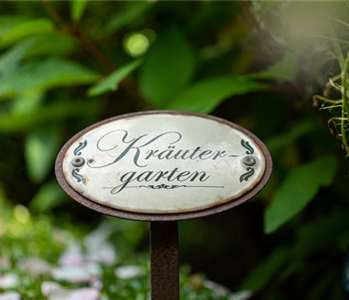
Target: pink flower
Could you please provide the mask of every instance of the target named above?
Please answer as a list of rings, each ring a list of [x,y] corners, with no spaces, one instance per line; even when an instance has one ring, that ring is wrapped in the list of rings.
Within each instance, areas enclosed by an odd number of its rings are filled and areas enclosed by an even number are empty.
[[[0,294],[0,300],[20,300],[22,299],[20,295],[18,293],[14,292],[5,292],[7,293]]]
[[[85,263],[86,263],[86,257],[83,255],[81,247],[76,243],[71,243],[66,250],[61,256],[59,260],[59,263],[63,265],[70,265],[68,266],[75,265],[81,265]]]
[[[54,282],[44,282],[41,287],[42,292],[43,296],[48,297],[48,300],[100,300],[100,292],[98,289],[89,287],[88,288],[68,289],[64,288],[58,284]]]
[[[133,265],[128,265],[119,267],[115,270],[115,274],[118,278],[125,279],[129,279],[141,276],[145,274],[145,272],[144,268],[139,266]]]
[[[8,289],[15,288],[19,286],[19,278],[17,274],[9,273],[8,274],[2,275],[0,277],[0,288],[4,289]]]
[[[34,258],[28,258],[20,262],[18,265],[21,271],[32,276],[36,276],[41,275],[50,274],[52,267],[46,262],[38,258],[32,257]]]
[[[87,264],[83,265],[61,266],[63,267],[53,269],[52,275],[55,280],[67,281],[73,283],[81,283],[92,282],[100,279],[102,271],[99,265],[92,263]]]
[[[8,269],[10,266],[10,262],[8,258],[6,257],[0,257],[0,269]]]

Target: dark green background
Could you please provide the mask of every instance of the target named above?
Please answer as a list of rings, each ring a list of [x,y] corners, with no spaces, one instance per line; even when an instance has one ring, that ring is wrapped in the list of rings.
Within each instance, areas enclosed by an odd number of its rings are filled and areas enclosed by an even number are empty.
[[[56,183],[53,170],[55,157],[64,142],[80,130],[100,120],[125,113],[153,109],[172,109],[208,113],[234,122],[247,128],[264,141],[272,153],[274,164],[273,176],[262,193],[247,203],[225,213],[180,224],[181,262],[190,264],[194,271],[205,272],[209,278],[234,290],[251,289],[256,295],[251,299],[342,299],[343,288],[342,275],[349,244],[348,165],[345,153],[327,128],[327,120],[338,111],[321,111],[312,104],[312,95],[322,93],[328,78],[339,72],[338,56],[333,54],[334,43],[321,26],[330,23],[328,16],[349,22],[349,11],[345,3],[219,2],[215,1],[171,2],[164,1],[152,2],[28,2],[0,2],[0,187],[11,205],[20,204],[27,206],[34,215],[44,214],[58,223],[64,222],[90,229],[96,227],[102,217],[67,198]],[[137,251],[147,250],[147,231],[141,229],[134,237]],[[333,28],[337,35],[348,42],[348,27],[337,22]],[[147,224],[126,222],[124,226],[146,228]],[[344,51],[348,45],[341,43],[340,48]]]

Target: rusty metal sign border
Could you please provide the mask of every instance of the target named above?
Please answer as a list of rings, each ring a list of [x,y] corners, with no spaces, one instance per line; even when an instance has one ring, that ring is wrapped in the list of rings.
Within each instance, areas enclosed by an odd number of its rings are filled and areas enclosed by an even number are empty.
[[[272,158],[267,148],[259,138],[246,129],[232,122],[213,116],[197,113],[166,110],[158,110],[154,111],[148,111],[125,114],[110,118],[96,123],[84,129],[72,137],[63,147],[58,154],[55,165],[55,171],[56,177],[60,185],[67,194],[73,199],[83,205],[91,209],[106,215],[130,220],[141,221],[176,221],[192,219],[211,215],[223,212],[243,203],[257,194],[267,184],[272,172]],[[265,158],[266,165],[264,173],[259,182],[250,190],[238,198],[234,199],[227,198],[228,202],[202,210],[188,212],[165,214],[155,214],[139,213],[120,210],[105,206],[88,199],[84,197],[72,188],[68,183],[64,176],[63,172],[62,163],[67,151],[72,144],[84,134],[100,126],[120,119],[125,119],[145,115],[156,115],[158,114],[179,115],[190,116],[194,116],[215,121],[229,126],[242,132],[252,139],[259,147]]]

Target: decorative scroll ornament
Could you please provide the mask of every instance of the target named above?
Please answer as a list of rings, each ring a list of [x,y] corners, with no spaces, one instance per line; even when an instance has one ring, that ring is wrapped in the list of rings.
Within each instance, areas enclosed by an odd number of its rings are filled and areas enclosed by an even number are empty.
[[[245,182],[243,181],[248,181],[250,177],[251,177],[254,175],[255,171],[253,167],[256,163],[255,157],[251,156],[255,152],[253,148],[249,143],[249,142],[243,139],[241,140],[241,144],[246,150],[247,148],[246,154],[250,155],[243,158],[243,164],[247,166],[246,170],[247,172],[241,175],[239,179],[240,183]]]
[[[72,170],[72,175],[77,181],[78,182],[86,183],[86,179],[83,175],[79,174],[80,170],[77,168]]]
[[[241,145],[246,149],[247,149],[246,154],[251,155],[254,153],[254,149],[253,148],[247,140],[246,142],[243,138],[241,141]]]
[[[174,189],[184,187],[188,187],[185,185],[172,185],[161,184],[157,185],[142,185],[138,187],[141,187],[153,189]]]
[[[240,176],[240,182],[247,181],[248,181],[248,180],[254,173],[254,169],[250,167],[249,166],[246,170],[248,171]]]
[[[76,149],[74,151],[74,155],[77,156],[81,156],[82,152],[81,154],[81,150],[85,148],[87,145],[87,140],[83,141],[85,142],[80,142]]]
[[[85,148],[87,145],[87,140],[83,140],[85,141],[79,143],[77,147],[75,148],[73,152],[75,156],[75,157],[72,162],[72,165],[76,168],[73,168],[71,173],[78,183],[81,183],[86,184],[86,177],[78,172],[80,172],[80,167],[82,167],[85,161],[82,157],[81,159],[80,157],[82,154],[81,150]]]

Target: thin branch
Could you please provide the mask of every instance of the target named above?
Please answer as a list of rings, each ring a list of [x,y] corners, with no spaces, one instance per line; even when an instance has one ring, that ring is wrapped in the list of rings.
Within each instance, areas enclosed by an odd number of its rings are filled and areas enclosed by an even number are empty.
[[[338,23],[347,27],[349,27],[349,23],[347,23],[341,20],[331,17],[330,16],[330,20],[334,21]]]
[[[328,106],[319,108],[319,110],[332,110],[334,108],[339,108],[343,106],[341,105],[334,105],[332,106]]]
[[[329,99],[320,95],[314,95],[313,97],[313,101],[314,105],[317,105],[318,104],[318,100],[322,101],[323,102],[332,104],[337,105],[335,104],[340,104],[342,103],[342,99],[336,100]]]
[[[58,25],[65,31],[68,33],[70,33],[70,28],[69,24],[65,22],[65,21],[58,13],[48,0],[42,0],[43,5],[46,11],[52,20]]]
[[[344,65],[344,67],[342,70],[342,91],[341,89],[343,105],[342,110],[342,118],[346,119],[341,121],[341,127],[342,139],[345,151],[346,151],[348,157],[349,155],[349,148],[347,142],[346,134],[345,129],[345,122],[348,122],[349,105],[348,101],[347,92],[348,88],[347,81],[348,72],[349,64],[349,50],[348,50]]]
[[[81,47],[88,53],[96,59],[108,72],[112,72],[116,67],[112,61],[100,50],[99,46],[94,43],[93,41],[84,35],[76,28],[72,28],[60,15],[50,3],[46,0],[42,0],[43,5],[51,19],[66,33],[71,36],[76,37],[79,42]]]
[[[273,47],[266,41],[270,41],[271,40],[270,36],[266,34],[266,32],[262,29],[260,24],[253,14],[252,12],[251,14],[250,6],[247,1],[241,0],[239,2],[242,7],[244,12],[245,12],[246,19],[250,24],[252,26],[257,30],[260,36],[265,38],[266,43],[265,44],[270,52],[275,54],[275,47]]]
[[[321,35],[309,34],[307,34],[311,37],[321,38],[324,39],[332,41],[336,41],[340,43],[342,43],[346,45],[349,45],[349,41],[344,40],[335,38],[333,38]]]
[[[77,31],[70,33],[74,36],[79,40],[80,44],[86,52],[90,53],[93,57],[95,57],[98,62],[109,72],[110,72],[114,71],[116,67],[114,64],[101,50],[98,45],[95,44],[95,43],[78,31]]]

